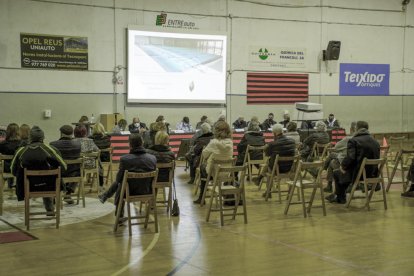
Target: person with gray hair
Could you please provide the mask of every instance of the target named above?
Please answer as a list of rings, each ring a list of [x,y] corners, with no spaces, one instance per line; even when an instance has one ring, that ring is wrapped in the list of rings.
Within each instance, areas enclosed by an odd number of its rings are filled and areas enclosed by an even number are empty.
[[[247,148],[248,145],[261,146],[265,145],[265,139],[262,132],[260,130],[259,124],[255,123],[250,123],[247,131],[244,135],[240,142],[237,146],[238,156],[237,155],[236,165],[238,166],[243,164],[244,162],[246,152]],[[262,153],[260,152],[252,152],[251,156],[252,160],[258,160],[263,158]]]
[[[330,142],[330,138],[327,132],[326,131],[326,126],[323,121],[319,121],[317,122],[316,123],[316,132],[315,132],[310,135],[303,141],[302,148],[300,153],[303,161],[309,161],[311,160],[308,160],[311,153],[313,147],[315,143],[322,144],[326,144]]]
[[[194,139],[194,142],[188,153],[187,152],[186,157],[189,163],[190,173],[190,179],[188,183],[189,184],[193,184],[194,182],[196,168],[199,166],[201,156],[203,148],[207,145],[214,136],[211,130],[212,129],[210,124],[206,122],[204,122],[200,127],[201,130],[195,134],[201,133],[200,134],[202,135],[200,135]]]
[[[324,191],[327,192],[332,192],[333,174],[334,170],[335,170],[339,169],[340,165],[345,157],[347,153],[347,144],[348,142],[356,131],[356,122],[352,122],[350,127],[350,131],[348,135],[346,136],[341,140],[337,142],[334,148],[334,151],[330,153],[330,154],[326,160],[325,159],[324,169],[327,170],[327,179],[328,183],[326,188],[325,186]]]
[[[243,116],[239,116],[237,120],[233,122],[233,128],[236,129],[243,129],[247,127],[247,122],[245,121]]]
[[[279,124],[274,124],[272,130],[274,137],[274,141],[269,143],[265,151],[266,156],[269,156],[268,162],[263,170],[263,174],[262,174],[254,181],[256,185],[259,185],[263,177],[265,172],[273,169],[274,163],[277,155],[284,157],[294,156],[296,152],[296,146],[295,142],[292,138],[288,137],[283,134],[283,125]],[[279,162],[279,172],[284,173],[290,170],[293,162]],[[265,196],[265,194],[262,195]]]

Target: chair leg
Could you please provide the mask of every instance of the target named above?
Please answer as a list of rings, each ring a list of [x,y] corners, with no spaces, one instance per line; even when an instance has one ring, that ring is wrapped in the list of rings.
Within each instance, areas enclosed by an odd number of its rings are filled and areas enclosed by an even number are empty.
[[[326,212],[325,199],[323,188],[323,187],[322,183],[319,188],[320,188],[321,199],[322,203],[323,215],[326,216]]]
[[[243,207],[244,219],[244,223],[246,224],[248,223],[247,216],[247,206],[246,208],[247,203],[246,201],[244,189],[241,193],[241,195],[243,202]]]
[[[357,179],[356,182],[352,183],[351,186],[352,184],[351,192],[349,196],[349,198],[346,203],[345,206],[347,208],[349,208],[350,202],[352,201],[354,193],[356,189],[356,187],[358,183],[357,181],[358,181]]]
[[[3,213],[3,202],[4,202],[3,198],[4,194],[3,195],[4,187],[4,182],[5,182],[3,178],[1,176],[0,179],[0,217]]]
[[[154,200],[152,200],[152,204],[154,213],[154,221],[155,229],[155,233],[158,233],[159,231],[158,226],[158,222],[157,211],[156,204]]]
[[[122,211],[124,204],[124,200],[125,199],[121,198],[118,204],[116,216],[114,227],[114,230],[112,231],[116,232],[118,228],[120,217],[120,215]]]
[[[378,184],[377,183],[373,183],[375,184],[372,184],[371,191],[367,192],[367,189],[366,192],[366,202],[365,206],[367,207],[368,211],[370,211],[370,207],[369,204],[371,200],[374,193],[375,189]]]
[[[131,217],[131,210],[130,210],[131,208],[130,207],[131,203],[127,201],[126,203],[127,207],[128,222],[128,226],[129,236],[133,235],[132,234]]]
[[[291,202],[294,192],[295,188],[295,185],[291,185],[293,186],[290,186],[288,198],[284,213],[286,215],[287,215]]]
[[[272,179],[269,179],[272,177],[268,176],[267,178],[266,187],[265,197],[265,201],[268,201],[269,195],[271,194],[273,183]]]
[[[206,222],[209,222],[211,211],[213,203],[213,200],[216,196],[215,192],[213,190],[212,195],[211,197],[210,197],[207,211]]]
[[[314,187],[312,191],[308,206],[307,211],[308,214],[310,214],[312,205],[313,205],[314,198],[316,193],[316,191],[318,188],[319,187]]]
[[[306,206],[305,202],[304,191],[302,187],[299,187],[299,188],[301,194],[301,198],[303,213],[305,218],[307,217]]]
[[[56,214],[55,212],[56,220],[56,229],[58,229],[60,224],[60,205],[62,205],[61,197],[60,196],[60,191],[58,196],[57,194],[55,198],[56,204],[55,208],[56,210]]]
[[[148,201],[146,203],[145,201],[146,209],[145,207],[146,211],[145,218],[144,228],[146,229],[148,225],[149,217],[151,207],[151,203],[152,202]],[[155,211],[156,208],[156,200],[154,197],[154,203],[153,207]]]
[[[30,218],[30,199],[31,198],[25,197],[25,224],[28,231],[30,228],[29,224]]]
[[[385,184],[384,186],[384,181],[383,178],[381,182],[382,190],[384,205],[384,209],[387,210],[387,204],[386,193],[384,188]]]
[[[170,213],[170,210],[172,210],[172,192],[173,194],[172,188],[170,185],[168,188],[169,193],[168,194],[168,200],[167,209],[167,213]]]
[[[224,226],[224,222],[223,209],[223,200],[222,195],[220,192],[218,196],[219,198],[219,204],[220,214],[220,218],[221,226]]]

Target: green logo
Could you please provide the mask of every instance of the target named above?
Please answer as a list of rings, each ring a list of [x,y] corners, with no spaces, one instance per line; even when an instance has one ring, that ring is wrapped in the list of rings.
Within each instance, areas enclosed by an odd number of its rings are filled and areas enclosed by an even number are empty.
[[[268,50],[265,48],[263,52],[262,48],[260,48],[259,52],[258,50],[259,54],[259,58],[262,60],[266,60],[267,59],[269,54],[268,55]]]
[[[161,14],[156,16],[156,26],[161,26],[165,24],[166,23],[167,15],[166,13],[161,13]]]

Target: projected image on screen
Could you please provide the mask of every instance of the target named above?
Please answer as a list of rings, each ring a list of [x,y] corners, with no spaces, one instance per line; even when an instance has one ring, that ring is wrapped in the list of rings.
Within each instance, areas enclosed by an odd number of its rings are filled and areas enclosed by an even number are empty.
[[[225,103],[226,73],[226,37],[221,35],[215,35],[172,33],[151,32],[145,31],[129,30],[128,73],[128,102],[169,103]]]

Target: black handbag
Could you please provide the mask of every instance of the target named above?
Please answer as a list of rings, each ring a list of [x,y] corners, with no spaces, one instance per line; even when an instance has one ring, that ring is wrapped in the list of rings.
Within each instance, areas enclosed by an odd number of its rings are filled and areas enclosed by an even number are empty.
[[[178,204],[178,200],[176,195],[176,191],[175,182],[173,178],[173,205],[171,211],[171,216],[179,216],[180,212],[179,206]]]

